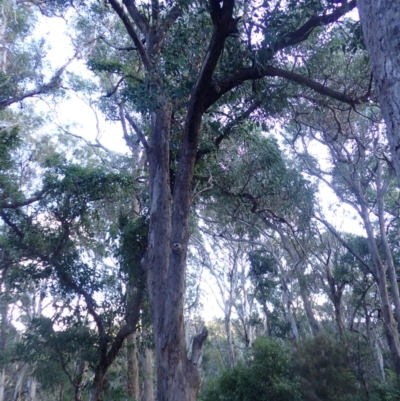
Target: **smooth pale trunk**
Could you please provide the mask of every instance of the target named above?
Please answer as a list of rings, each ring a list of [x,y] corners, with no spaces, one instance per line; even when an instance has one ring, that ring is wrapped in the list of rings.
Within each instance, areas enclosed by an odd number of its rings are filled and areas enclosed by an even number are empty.
[[[291,294],[289,289],[284,278],[281,278],[283,305],[285,310],[286,316],[290,325],[291,331],[293,336],[296,341],[299,341],[300,339],[298,328],[292,310]]]
[[[154,396],[153,373],[153,354],[152,350],[147,347],[145,347],[143,354],[140,355],[143,373],[143,386],[142,401],[154,401]]]
[[[17,401],[21,399],[22,389],[23,380],[25,375],[26,366],[22,366],[17,375],[16,383],[15,385],[13,401]]]
[[[1,370],[0,379],[0,401],[4,401],[5,383],[5,369],[3,369]]]
[[[28,389],[28,396],[29,396],[28,400],[31,401],[36,401],[37,386],[37,382],[36,378],[32,375],[29,379],[27,383]]]
[[[127,382],[128,392],[128,396],[136,400],[140,399],[139,374],[139,367],[138,358],[137,354],[136,333],[132,333],[126,338],[127,344],[127,369],[128,373]]]
[[[388,292],[385,268],[380,258],[379,251],[376,244],[372,225],[369,219],[369,211],[365,203],[361,202],[362,212],[362,216],[367,234],[367,240],[368,246],[375,268],[375,277],[381,302],[382,313],[383,317],[386,336],[395,370],[398,376],[400,373],[400,347],[399,336],[396,323],[393,316],[392,309],[392,304],[390,300]]]

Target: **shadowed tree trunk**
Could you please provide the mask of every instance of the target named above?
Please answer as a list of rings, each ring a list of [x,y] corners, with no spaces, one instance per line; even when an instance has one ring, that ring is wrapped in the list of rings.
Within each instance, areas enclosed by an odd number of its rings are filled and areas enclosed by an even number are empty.
[[[360,17],[365,43],[369,56],[379,101],[381,106],[382,113],[386,123],[388,141],[391,149],[392,160],[396,173],[398,183],[400,187],[400,54],[399,50],[400,46],[400,2],[391,0],[381,0],[377,1],[363,0],[357,0]]]

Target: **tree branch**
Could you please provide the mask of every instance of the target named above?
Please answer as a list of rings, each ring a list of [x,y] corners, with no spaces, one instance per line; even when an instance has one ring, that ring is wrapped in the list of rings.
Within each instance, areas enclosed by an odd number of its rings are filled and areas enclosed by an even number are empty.
[[[129,14],[142,33],[146,35],[148,32],[150,28],[149,22],[146,19],[139,11],[137,8],[134,0],[123,0],[123,4],[124,4]]]
[[[129,35],[137,48],[138,52],[145,67],[148,71],[152,69],[152,64],[150,59],[142,43],[137,34],[135,29],[128,16],[125,12],[123,8],[117,0],[108,0],[112,7],[119,17],[123,23]]]
[[[0,204],[0,208],[3,209],[16,209],[20,207],[26,206],[35,202],[41,199],[42,199],[43,196],[46,190],[42,190],[38,192],[33,196],[23,201],[8,202],[4,202]]]
[[[137,134],[140,141],[144,147],[147,152],[150,148],[144,134],[140,128],[129,114],[125,113],[125,116],[129,123],[136,133]]]
[[[283,49],[300,43],[308,39],[308,38],[315,28],[322,26],[328,25],[339,20],[343,16],[350,11],[356,7],[356,0],[353,0],[348,3],[346,2],[335,10],[330,14],[326,14],[321,16],[313,16],[305,23],[301,27],[294,31],[283,35],[281,39],[273,45],[271,50],[273,54]]]
[[[206,110],[226,93],[231,90],[247,81],[260,79],[266,77],[280,77],[288,80],[308,87],[318,93],[335,99],[348,104],[353,107],[358,104],[363,104],[368,100],[368,96],[352,97],[328,87],[318,82],[300,74],[294,72],[271,66],[267,66],[263,69],[251,68],[245,68],[228,78],[209,87],[208,92],[205,98],[203,109]]]
[[[352,105],[363,103],[367,100],[368,96],[358,99],[354,99],[339,92],[333,90],[315,81],[309,79],[298,74],[267,65],[258,67],[245,68],[235,73],[230,77],[224,79],[209,87],[204,102],[203,110],[206,110],[227,92],[242,84],[247,81],[260,79],[269,76],[277,76],[308,86],[312,89],[322,94]],[[260,52],[267,55],[266,62],[271,61],[274,55],[279,51],[283,49],[300,43],[306,40],[316,27],[327,25],[337,21],[348,12],[356,7],[356,1],[352,0],[338,8],[332,14],[311,17],[308,21],[295,31],[285,34],[273,45],[268,49],[262,49]],[[211,16],[213,20],[218,18],[218,9],[216,4],[215,9],[211,7]]]
[[[259,99],[253,102],[247,109],[234,119],[229,122],[224,128],[221,134],[215,139],[214,144],[214,148],[210,148],[210,147],[199,150],[196,155],[196,162],[200,160],[204,155],[211,153],[214,149],[218,149],[222,141],[229,136],[233,128],[245,120],[261,105],[262,101]]]
[[[48,83],[42,85],[32,90],[15,96],[8,100],[0,102],[0,111],[13,104],[21,101],[25,99],[39,95],[48,93],[53,91],[57,89],[61,86],[61,77],[63,73],[70,63],[77,57],[77,53],[56,71]]]

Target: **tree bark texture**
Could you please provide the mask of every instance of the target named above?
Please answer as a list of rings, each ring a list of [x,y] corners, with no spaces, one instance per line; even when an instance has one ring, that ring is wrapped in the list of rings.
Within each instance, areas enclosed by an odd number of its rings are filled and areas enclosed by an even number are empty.
[[[154,401],[154,396],[153,373],[153,352],[150,348],[146,347],[145,348],[142,354],[140,354],[140,358],[142,367],[143,380],[142,401]]]
[[[132,333],[126,338],[127,344],[127,385],[128,395],[131,399],[133,398],[138,401],[140,400],[139,374],[139,367],[137,351],[136,338],[136,333]]]
[[[381,106],[383,116],[386,123],[388,141],[391,149],[393,166],[394,166],[399,186],[400,186],[400,50],[400,2],[392,0],[357,0],[360,17],[365,43],[369,56],[379,101]]]

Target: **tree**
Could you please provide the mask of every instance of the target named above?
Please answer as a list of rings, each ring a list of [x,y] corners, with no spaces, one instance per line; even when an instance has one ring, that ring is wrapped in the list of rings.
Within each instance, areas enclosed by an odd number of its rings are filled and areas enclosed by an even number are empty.
[[[400,185],[400,138],[399,134],[400,130],[400,85],[399,81],[400,71],[400,58],[398,50],[400,42],[399,35],[400,4],[389,0],[378,2],[370,2],[366,0],[358,0],[357,3],[364,36],[365,45],[368,52],[376,89],[383,116],[386,124],[387,136],[391,151],[392,157],[392,161],[396,174],[399,187]]]
[[[157,388],[159,401],[191,401],[195,399],[200,380],[197,366],[206,331],[194,338],[190,360],[186,351],[184,324],[184,299],[186,262],[190,232],[190,213],[194,200],[195,169],[205,163],[243,120],[256,116],[262,119],[285,107],[286,85],[291,82],[305,86],[320,94],[354,106],[368,100],[368,93],[352,94],[328,87],[335,81],[305,68],[306,57],[294,61],[290,49],[310,39],[320,45],[324,43],[327,30],[323,28],[335,23],[357,5],[355,1],[331,2],[310,1],[265,2],[261,5],[233,0],[164,3],[154,0],[150,3],[137,4],[131,0],[108,0],[104,5],[96,3],[88,4],[86,11],[89,18],[80,23],[80,31],[88,35],[93,47],[88,64],[98,74],[107,90],[102,104],[109,117],[130,125],[134,135],[127,135],[127,140],[140,140],[148,166],[149,198],[148,204],[149,222],[146,254],[143,259],[152,314],[157,366]]]

